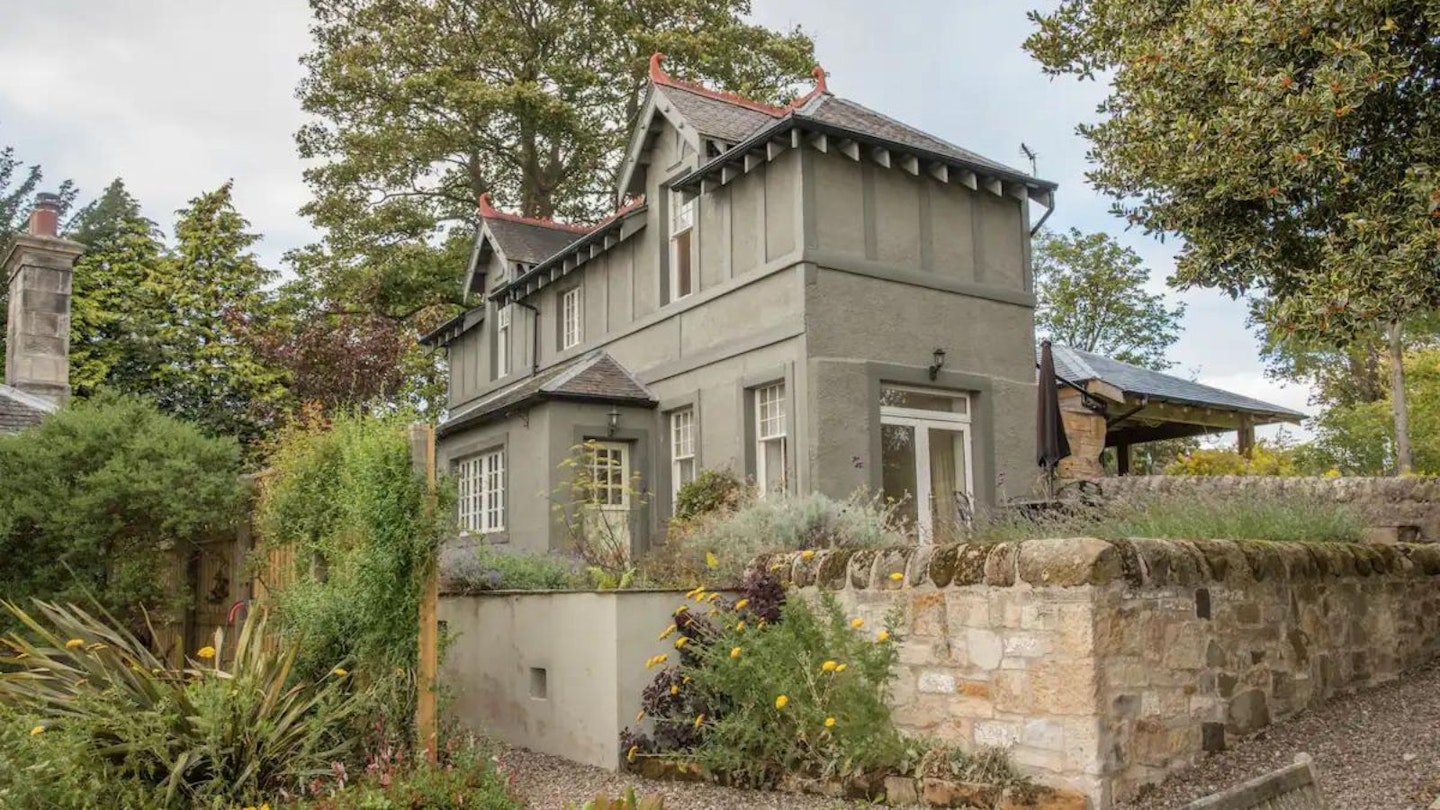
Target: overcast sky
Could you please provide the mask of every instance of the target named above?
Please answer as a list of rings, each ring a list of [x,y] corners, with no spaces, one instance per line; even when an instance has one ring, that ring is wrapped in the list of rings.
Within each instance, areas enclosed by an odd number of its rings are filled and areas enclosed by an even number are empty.
[[[54,0],[8,6],[0,37],[0,143],[13,145],[22,161],[42,163],[50,179],[73,178],[87,199],[117,175],[123,177],[151,217],[166,227],[186,200],[233,177],[238,206],[264,238],[259,252],[276,267],[283,252],[316,236],[297,211],[307,197],[292,136],[304,118],[292,93],[302,73],[296,59],[308,46],[308,9],[303,0],[125,0]],[[1152,270],[1151,287],[1160,291],[1173,265],[1174,247],[1126,230],[1084,180],[1086,143],[1074,134],[1077,123],[1092,118],[1104,88],[1067,79],[1050,82],[1019,46],[1031,28],[1023,12],[1032,4],[968,0],[909,0],[884,4],[884,14],[876,14],[874,0],[753,0],[758,19],[773,26],[801,25],[813,36],[832,91],[1007,164],[1022,168],[1021,140],[1039,152],[1038,174],[1061,185],[1053,227],[1108,231],[1144,256]],[[1175,296],[1189,305],[1183,335],[1171,352],[1180,374],[1278,404],[1307,411],[1308,390],[1266,380],[1242,305],[1211,291],[1194,291]]]

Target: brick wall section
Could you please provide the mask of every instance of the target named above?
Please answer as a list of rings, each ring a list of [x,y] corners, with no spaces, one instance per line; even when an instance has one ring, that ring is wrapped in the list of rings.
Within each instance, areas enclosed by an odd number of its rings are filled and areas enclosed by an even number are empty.
[[[901,731],[953,740],[965,746],[1008,745],[1016,763],[1043,783],[1079,789],[1101,810],[1238,737],[1348,690],[1384,682],[1440,653],[1440,547],[1069,539],[977,546],[922,547],[876,551],[834,551],[766,559],[806,598],[831,591],[872,629],[898,610],[900,658],[892,702]]]
[[[1104,478],[1101,482],[1103,493],[1112,497],[1167,493],[1222,498],[1235,495],[1255,494],[1263,496],[1294,494],[1352,504],[1359,508],[1373,528],[1373,540],[1384,542],[1440,542],[1440,479],[1419,477],[1383,478],[1321,478],[1253,476],[1128,476]]]

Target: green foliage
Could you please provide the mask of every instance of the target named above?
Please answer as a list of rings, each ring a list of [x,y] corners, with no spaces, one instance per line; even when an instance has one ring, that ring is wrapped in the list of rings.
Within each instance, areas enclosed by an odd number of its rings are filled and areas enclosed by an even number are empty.
[[[901,767],[901,771],[916,778],[934,778],[957,782],[1012,786],[1030,784],[1030,780],[1018,772],[1005,749],[996,747],[982,746],[972,754],[945,741],[929,738],[907,739]]]
[[[664,544],[645,559],[643,567],[654,580],[689,586],[699,582],[737,583],[749,563],[761,553],[805,549],[899,546],[907,541],[896,513],[897,505],[857,495],[845,500],[836,500],[819,493],[785,495],[776,493],[763,498],[746,493],[734,509],[703,514],[692,520],[673,522]]]
[[[1115,199],[1115,213],[1150,233],[1183,237],[1174,283],[1263,298],[1257,312],[1274,337],[1333,350],[1440,310],[1440,130],[1434,123],[1440,115],[1440,7],[1433,3],[1343,3],[1303,0],[1278,5],[1260,0],[1157,4],[1148,0],[1065,0],[1052,12],[1030,14],[1039,28],[1025,44],[1050,75],[1105,76],[1111,91],[1100,107],[1107,117],[1078,129],[1091,143],[1092,184]],[[1403,426],[1404,408],[1396,408],[1395,421]],[[1403,382],[1393,378],[1388,387],[1404,391]]]
[[[703,469],[694,479],[680,487],[675,499],[673,519],[688,520],[712,513],[735,508],[745,495],[745,485],[736,475],[728,470]]]
[[[1301,473],[1293,449],[1275,445],[1262,440],[1253,446],[1249,459],[1232,449],[1200,448],[1182,455],[1164,469],[1166,475],[1205,475],[1295,476]]]
[[[459,750],[446,752],[444,762],[434,766],[422,759],[400,760],[372,757],[366,772],[356,783],[334,791],[328,796],[314,798],[297,806],[309,810],[518,810],[523,806],[510,795],[508,780],[503,770],[475,740],[467,740]]]
[[[441,531],[440,515],[449,514],[443,502],[432,518],[426,518],[424,483],[412,467],[405,423],[400,417],[386,418],[340,416],[332,423],[298,425],[284,432],[270,460],[257,511],[259,532],[267,546],[292,546],[296,563],[295,580],[278,589],[274,607],[282,637],[304,643],[296,669],[307,677],[318,677],[338,660],[353,660],[358,668],[375,674],[412,671],[416,661],[419,600]],[[391,708],[398,722],[407,722],[408,689],[394,688],[399,704]]]
[[[1140,256],[1105,233],[1086,234],[1073,227],[1066,235],[1045,231],[1034,242],[1034,272],[1037,299],[1036,330],[1058,343],[1160,371],[1172,365],[1165,355],[1179,335],[1179,325],[1185,311],[1183,302],[1167,309],[1165,296],[1144,291],[1151,275]]]
[[[205,437],[196,428],[160,413],[150,403],[130,397],[104,396],[65,407],[37,427],[0,439],[0,556],[0,592],[13,601],[34,597],[79,602],[95,598],[104,609],[125,619],[134,632],[143,632],[142,610],[174,607],[180,597],[169,590],[169,578],[156,572],[178,571],[177,562],[196,543],[232,531],[244,497],[239,480],[239,453],[234,439]]]
[[[1139,496],[1108,500],[1098,505],[1071,504],[1063,511],[1027,516],[1017,512],[991,513],[978,521],[971,542],[979,543],[1074,537],[1097,537],[1103,539],[1149,538],[1176,539],[1222,539],[1315,542],[1361,542],[1367,524],[1362,513],[1351,505],[1330,499],[1292,494],[1280,495],[1236,494],[1217,496],[1197,491]]]
[[[584,803],[580,810],[664,810],[664,803],[663,798],[658,796],[644,797],[638,797],[632,786],[618,797],[612,798],[606,795],[600,795]],[[575,806],[566,804],[567,810]]]
[[[1313,420],[1314,439],[1302,450],[1307,471],[1318,472],[1333,469],[1344,475],[1392,475],[1398,472],[1394,423],[1391,417],[1391,405],[1388,394],[1378,401],[1335,404]],[[1440,348],[1428,347],[1407,353],[1404,360],[1413,456],[1413,472],[1421,474],[1440,474]],[[1381,360],[1382,370],[1388,366],[1388,360]]]
[[[23,230],[34,204],[36,193],[51,191],[59,195],[62,213],[73,204],[77,191],[72,182],[66,180],[50,188],[42,187],[43,171],[38,164],[25,165],[16,157],[13,146],[0,147],[0,251],[5,250],[14,234]],[[0,286],[0,357],[5,356],[5,328],[8,312],[8,283]]]
[[[298,647],[278,649],[264,640],[265,619],[247,618],[236,640],[233,665],[227,672],[212,663],[224,652],[205,647],[183,670],[170,669],[128,631],[76,608],[38,601],[33,615],[8,602],[3,606],[25,629],[5,637],[7,651],[0,659],[0,708],[10,717],[32,720],[32,745],[59,736],[53,759],[36,757],[21,779],[53,779],[73,783],[78,799],[113,789],[147,807],[182,808],[256,803],[281,790],[298,792],[307,781],[332,772],[331,763],[344,757],[354,741],[343,731],[355,703],[346,699],[348,674],[336,668],[316,684],[292,678]],[[0,796],[27,789],[0,772]]]

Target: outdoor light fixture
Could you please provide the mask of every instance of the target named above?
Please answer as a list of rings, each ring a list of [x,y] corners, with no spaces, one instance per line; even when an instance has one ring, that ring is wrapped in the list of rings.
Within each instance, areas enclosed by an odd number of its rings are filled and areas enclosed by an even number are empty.
[[[939,371],[944,365],[946,353],[944,349],[940,348],[933,349],[932,363],[929,367],[929,379],[932,381],[936,380]]]
[[[618,428],[620,413],[616,407],[613,406],[608,413],[608,435],[613,437]]]

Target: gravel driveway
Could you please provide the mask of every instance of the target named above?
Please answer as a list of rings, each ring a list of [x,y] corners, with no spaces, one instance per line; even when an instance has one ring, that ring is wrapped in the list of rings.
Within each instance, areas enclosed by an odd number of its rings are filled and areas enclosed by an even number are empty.
[[[601,794],[617,797],[627,786],[634,786],[638,797],[663,796],[665,810],[840,810],[862,806],[836,800],[780,793],[739,790],[709,784],[656,781],[628,774],[618,774],[547,755],[513,748],[502,757],[506,765],[515,775],[517,789],[531,810],[560,810],[570,803],[577,807]]]
[[[1331,807],[1346,810],[1428,810],[1440,792],[1440,664],[1409,674],[1403,681],[1332,701],[1319,709],[1274,726],[1166,782],[1158,792],[1116,810],[1165,810],[1294,762],[1295,753],[1306,752],[1314,758],[1321,785]]]

